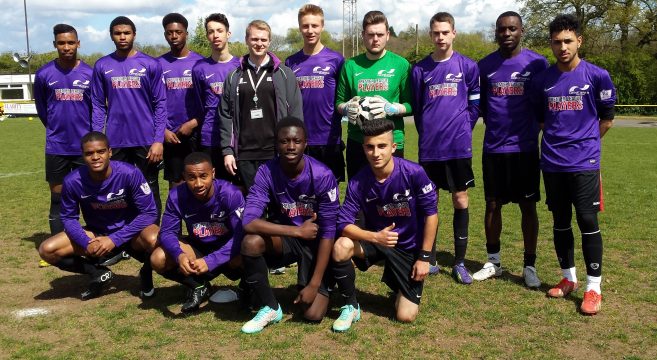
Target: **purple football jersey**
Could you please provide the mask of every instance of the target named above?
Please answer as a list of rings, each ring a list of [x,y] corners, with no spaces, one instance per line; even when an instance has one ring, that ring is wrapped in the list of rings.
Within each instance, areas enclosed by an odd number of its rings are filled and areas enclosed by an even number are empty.
[[[347,225],[354,224],[359,211],[363,211],[365,223],[365,229],[372,231],[379,231],[395,222],[393,231],[397,232],[399,237],[396,247],[406,251],[416,251],[421,249],[424,239],[424,231],[425,217],[437,214],[437,199],[435,186],[430,180],[420,165],[404,159],[393,157],[394,168],[389,177],[382,182],[377,181],[370,167],[363,168],[354,178],[349,181],[344,202],[339,212],[337,235],[340,236]]]
[[[204,58],[202,56],[192,51],[185,57],[180,59],[172,56],[170,52],[165,54],[158,58],[162,68],[167,94],[167,129],[175,133],[182,124],[196,117],[197,108],[201,105],[197,101],[196,93],[193,87],[192,73],[192,69],[196,62]],[[197,119],[200,123],[201,119]]]
[[[217,110],[223,91],[224,81],[229,72],[240,66],[240,61],[239,57],[232,57],[232,59],[224,63],[219,63],[208,57],[197,62],[193,69],[192,74],[196,95],[201,105],[197,110],[196,118],[201,122],[201,145],[206,146],[220,146],[219,124],[217,120]]]
[[[46,129],[46,139],[45,150],[46,154],[59,155],[80,155],[80,139],[91,130],[91,88],[92,68],[81,60],[76,67],[67,71],[57,66],[56,59],[45,65],[36,72],[34,83],[34,95],[37,112]]]
[[[307,129],[309,145],[330,145],[339,144],[341,140],[341,116],[335,109],[335,95],[338,76],[345,61],[341,54],[325,47],[320,52],[314,55],[305,55],[302,50],[286,58],[285,65],[291,68],[295,75],[302,95],[304,120]]]
[[[261,217],[268,206],[272,208],[278,222],[283,225],[298,226],[302,225],[304,221],[312,218],[314,212],[318,215],[316,222],[319,226],[318,239],[334,239],[339,201],[339,192],[337,182],[330,169],[320,162],[309,156],[304,155],[304,168],[301,174],[294,179],[290,179],[285,175],[280,167],[278,157],[269,160],[258,169],[254,180],[254,184],[249,190],[247,197],[243,223],[245,225]]]
[[[493,52],[478,63],[480,72],[481,94],[480,109],[486,126],[482,151],[492,153],[503,153],[537,151],[539,126],[530,101],[530,80],[548,67],[548,62],[543,56],[527,49],[522,49],[518,55],[508,59],[501,56],[499,51]]]
[[[472,60],[454,51],[450,58],[444,61],[438,62],[428,56],[414,66],[411,75],[414,102],[412,106],[414,110],[414,118],[419,137],[418,144],[419,161],[443,161],[447,160],[472,157],[472,129],[478,118],[479,114],[478,104],[479,98],[479,73],[476,63]]]
[[[81,166],[66,176],[63,183],[60,215],[66,233],[71,240],[85,249],[90,240],[79,221],[79,214],[81,210],[87,229],[97,235],[108,235],[115,245],[119,246],[127,242],[136,236],[148,226],[155,223],[157,219],[157,210],[150,187],[140,171],[132,165],[117,161],[111,161],[110,165],[112,170],[109,178],[101,182],[97,182],[91,179],[87,166]]]
[[[555,64],[539,75],[532,82],[532,96],[539,119],[544,122],[541,150],[541,169],[547,172],[575,172],[600,169],[600,155],[599,110],[615,106],[616,92],[608,71],[582,60],[574,70],[562,73]]]
[[[111,142],[112,148],[118,148],[140,146],[149,146],[156,142],[162,143],[164,139],[164,132],[167,121],[166,94],[161,65],[157,60],[138,51],[134,56],[124,58],[117,56],[113,53],[103,57],[97,61],[94,67],[92,85],[92,102],[93,106],[92,121],[92,128],[97,131],[105,131]]]
[[[169,193],[159,235],[161,244],[165,251],[177,261],[179,255],[183,253],[178,240],[182,238],[181,225],[185,221],[187,233],[187,242],[192,246],[201,243],[204,249],[212,249],[212,252],[203,257],[210,271],[226,263],[239,254],[243,235],[241,217],[244,210],[244,198],[240,190],[230,183],[219,179],[213,179],[214,195],[206,202],[202,202],[196,199],[185,183],[175,187]]]

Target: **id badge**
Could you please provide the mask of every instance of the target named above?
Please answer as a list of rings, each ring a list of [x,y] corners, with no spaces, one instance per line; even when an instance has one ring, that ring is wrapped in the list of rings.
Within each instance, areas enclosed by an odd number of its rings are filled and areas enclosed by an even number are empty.
[[[262,119],[263,117],[263,110],[261,109],[253,109],[250,111],[251,117],[251,119]]]

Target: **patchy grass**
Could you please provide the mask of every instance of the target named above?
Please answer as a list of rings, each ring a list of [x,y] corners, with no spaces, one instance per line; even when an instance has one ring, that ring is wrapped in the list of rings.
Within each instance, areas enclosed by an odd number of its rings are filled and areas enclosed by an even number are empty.
[[[545,285],[537,292],[522,287],[522,245],[517,206],[505,206],[501,258],[507,271],[503,277],[466,287],[453,283],[446,270],[427,281],[420,316],[414,324],[401,324],[391,320],[393,301],[386,287],[380,282],[381,268],[356,275],[363,320],[346,334],[333,334],[329,329],[340,305],[336,297],[325,321],[317,325],[300,322],[291,303],[294,296],[295,267],[285,275],[270,277],[285,312],[284,321],[255,336],[240,335],[240,325],[252,316],[234,304],[202,306],[202,312],[186,318],[178,313],[185,291],[181,286],[156,276],[157,297],[144,303],[138,297],[137,262],[123,262],[114,267],[117,277],[104,297],[83,303],[78,297],[87,280],[84,276],[65,273],[55,268],[38,269],[36,246],[48,236],[47,218],[49,198],[43,170],[43,129],[39,121],[20,118],[0,122],[0,226],[0,270],[0,293],[0,347],[4,350],[0,357],[21,359],[124,358],[196,359],[201,358],[483,358],[617,358],[648,359],[657,358],[657,335],[656,254],[653,243],[657,235],[654,218],[657,211],[657,128],[614,128],[603,141],[603,171],[606,212],[599,214],[605,246],[602,314],[592,317],[581,316],[577,310],[583,294],[580,290],[567,300],[546,299],[545,290],[561,278],[551,240],[551,218],[543,203],[539,203],[540,228],[537,267]],[[484,207],[480,165],[481,153],[476,151],[473,161],[477,187],[471,190],[469,268],[475,272],[485,261],[483,218]],[[439,262],[447,270],[452,261],[451,208],[448,194],[441,191],[439,245]],[[35,307],[48,308],[49,315],[18,320],[11,313],[16,310]],[[407,127],[407,157],[415,159],[416,132],[412,126]],[[580,250],[576,251],[580,281],[586,278]],[[474,148],[480,151],[483,127],[476,126]],[[214,285],[233,286],[226,279],[218,278]]]

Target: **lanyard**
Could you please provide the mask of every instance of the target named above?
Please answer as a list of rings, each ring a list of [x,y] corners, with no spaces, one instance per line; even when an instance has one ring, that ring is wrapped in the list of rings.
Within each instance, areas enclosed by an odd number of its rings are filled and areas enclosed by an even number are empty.
[[[247,72],[250,82],[250,84],[254,91],[254,95],[253,100],[257,108],[257,103],[258,99],[257,94],[257,90],[262,81],[266,75],[267,73],[266,69],[261,69],[264,71],[255,85],[254,82],[250,69],[248,69]]]

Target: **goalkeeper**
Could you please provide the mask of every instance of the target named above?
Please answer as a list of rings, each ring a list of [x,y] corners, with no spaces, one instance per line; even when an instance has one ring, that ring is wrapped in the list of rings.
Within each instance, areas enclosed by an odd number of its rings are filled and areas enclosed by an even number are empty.
[[[404,157],[404,127],[403,116],[411,114],[410,64],[406,59],[385,49],[389,36],[389,28],[387,19],[381,11],[371,11],[364,15],[362,26],[362,36],[366,52],[346,61],[341,71],[337,86],[336,107],[341,114],[349,118],[346,153],[347,175],[350,180],[359,170],[369,166],[362,147],[363,141],[363,134],[360,126],[362,122],[376,118],[387,118],[393,121],[395,128],[393,133],[394,141],[398,146],[393,156]]]

